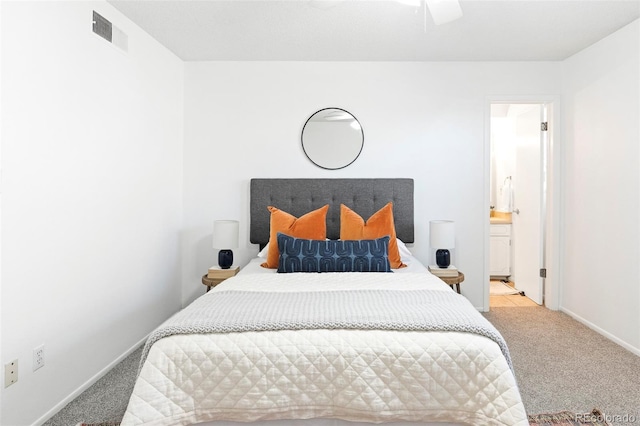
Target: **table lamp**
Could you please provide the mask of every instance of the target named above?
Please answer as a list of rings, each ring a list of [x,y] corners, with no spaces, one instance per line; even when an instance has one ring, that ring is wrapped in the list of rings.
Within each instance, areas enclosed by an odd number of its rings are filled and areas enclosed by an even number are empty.
[[[239,222],[234,220],[214,220],[213,237],[213,249],[220,249],[218,256],[218,263],[221,269],[229,269],[233,263],[233,253],[231,249],[238,247]]]
[[[436,220],[434,221],[430,221],[430,243],[431,247],[436,249],[436,263],[439,268],[447,268],[450,264],[450,253],[448,249],[455,248],[455,227],[453,221],[445,220]]]

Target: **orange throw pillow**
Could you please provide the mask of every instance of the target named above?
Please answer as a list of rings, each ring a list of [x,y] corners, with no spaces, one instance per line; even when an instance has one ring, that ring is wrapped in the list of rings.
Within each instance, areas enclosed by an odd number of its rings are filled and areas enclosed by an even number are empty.
[[[391,201],[375,213],[365,222],[361,216],[343,204],[341,204],[340,217],[340,239],[345,240],[375,239],[386,236],[390,236],[388,257],[392,268],[396,269],[407,266],[401,262],[401,259],[397,242],[392,207]]]
[[[268,210],[271,212],[270,223],[270,236],[269,247],[267,255],[267,261],[261,264],[262,267],[269,268],[277,268],[279,260],[279,251],[277,241],[277,233],[281,232],[293,237],[308,239],[317,239],[324,240],[326,237],[326,217],[329,206],[328,204],[318,209],[310,212],[298,218],[273,206],[268,206]]]

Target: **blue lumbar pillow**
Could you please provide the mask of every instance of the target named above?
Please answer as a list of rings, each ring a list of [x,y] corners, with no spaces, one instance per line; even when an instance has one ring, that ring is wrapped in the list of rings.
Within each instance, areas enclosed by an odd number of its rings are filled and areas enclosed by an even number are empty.
[[[277,233],[277,239],[278,249],[280,254],[277,272],[285,273],[300,272],[392,272],[388,256],[389,236],[366,240],[312,240],[292,237],[282,233]]]

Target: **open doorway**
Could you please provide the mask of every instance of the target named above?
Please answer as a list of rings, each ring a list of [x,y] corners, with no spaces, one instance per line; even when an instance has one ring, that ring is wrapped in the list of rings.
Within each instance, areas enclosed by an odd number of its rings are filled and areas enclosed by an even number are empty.
[[[490,221],[489,244],[489,307],[524,306],[544,305],[544,280],[545,272],[547,173],[549,138],[549,103],[518,103],[496,102],[490,104],[490,165],[489,188]]]

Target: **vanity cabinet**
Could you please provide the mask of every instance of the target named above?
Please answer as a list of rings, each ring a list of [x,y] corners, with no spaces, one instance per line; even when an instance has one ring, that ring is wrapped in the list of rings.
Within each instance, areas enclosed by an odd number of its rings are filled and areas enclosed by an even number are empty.
[[[490,276],[507,277],[511,275],[511,224],[490,224]]]

